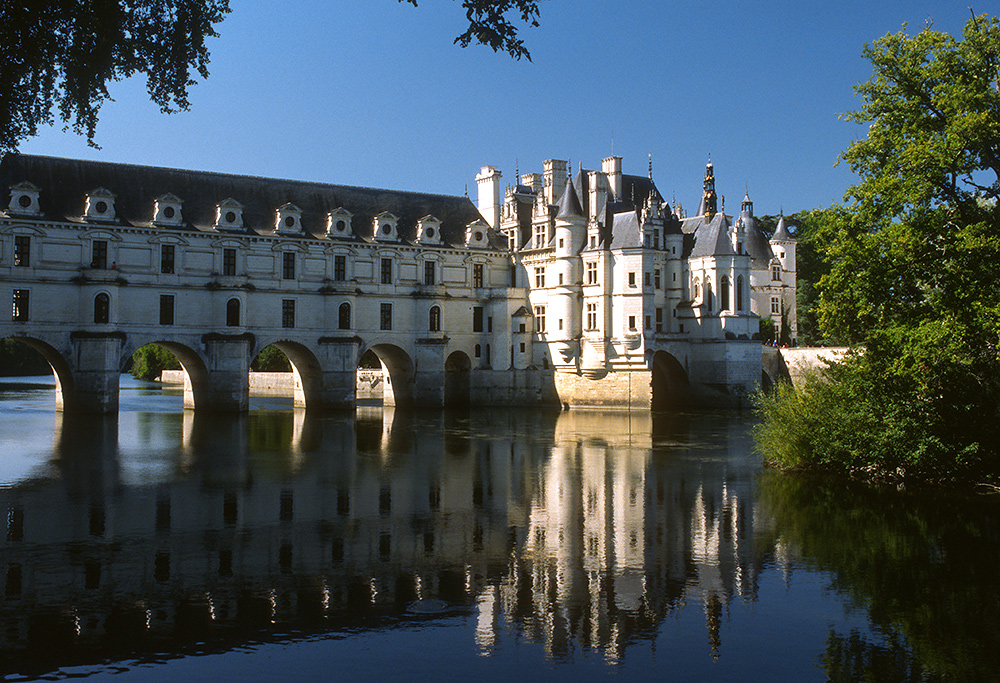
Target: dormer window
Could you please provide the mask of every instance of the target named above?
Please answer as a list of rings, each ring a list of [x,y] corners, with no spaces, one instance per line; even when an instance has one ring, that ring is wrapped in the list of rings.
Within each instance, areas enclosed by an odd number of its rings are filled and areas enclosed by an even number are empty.
[[[153,221],[154,225],[176,226],[180,226],[183,222],[181,209],[183,201],[174,195],[169,193],[157,198],[154,202],[154,216]]]
[[[431,215],[421,218],[418,222],[418,228],[417,241],[422,244],[441,244],[441,238],[440,229],[441,221]]]
[[[298,234],[302,232],[301,218],[302,210],[292,203],[287,203],[276,209],[276,215],[275,232],[279,234]]]
[[[466,227],[466,246],[472,248],[488,248],[487,231],[489,227],[483,220],[477,220]]]
[[[115,219],[115,210],[114,203],[116,195],[104,188],[98,188],[88,193],[85,211],[85,216],[88,220],[109,221]]]
[[[397,241],[397,226],[398,218],[391,213],[386,211],[375,216],[373,224],[373,236],[376,241]]]
[[[340,207],[328,213],[327,222],[327,237],[348,237],[352,235],[351,226],[351,222],[352,214],[342,207]]]
[[[237,230],[243,228],[243,205],[234,199],[228,198],[217,204],[215,228],[219,230]]]
[[[40,214],[39,201],[40,188],[27,181],[10,186],[11,195],[8,210],[11,214],[26,215],[36,215]]]

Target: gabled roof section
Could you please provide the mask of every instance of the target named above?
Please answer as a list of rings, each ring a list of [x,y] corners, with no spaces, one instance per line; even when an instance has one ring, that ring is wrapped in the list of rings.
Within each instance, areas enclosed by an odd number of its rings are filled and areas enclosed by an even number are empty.
[[[301,223],[307,237],[322,238],[325,234],[329,211],[342,207],[353,215],[352,227],[370,226],[376,214],[387,211],[399,217],[398,232],[403,240],[416,241],[417,220],[431,213],[442,221],[440,229],[444,242],[456,245],[464,244],[466,226],[481,215],[468,197],[348,186],[207,172],[17,154],[8,154],[0,163],[0,187],[29,180],[45,193],[44,217],[54,221],[77,220],[83,215],[88,192],[95,187],[115,187],[118,193],[115,205],[116,216],[125,223],[138,227],[151,227],[153,201],[168,193],[184,198],[184,223],[177,230],[215,231],[217,203],[231,197],[243,205],[243,224],[251,234],[271,235],[276,208],[290,202],[302,209]]]
[[[720,255],[731,255],[735,253],[729,233],[729,218],[721,213],[717,213],[707,224],[702,218],[702,224],[693,232],[694,241],[689,256],[693,258],[700,257],[708,257]]]
[[[633,210],[613,215],[611,249],[621,249],[639,247],[644,246],[640,235],[641,229],[636,211]]]

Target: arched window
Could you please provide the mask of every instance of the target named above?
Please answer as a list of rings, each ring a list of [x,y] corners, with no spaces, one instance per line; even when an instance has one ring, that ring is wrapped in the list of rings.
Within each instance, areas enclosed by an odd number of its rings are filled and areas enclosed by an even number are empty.
[[[441,311],[439,306],[431,306],[429,313],[429,330],[433,332],[438,332],[441,328]]]
[[[693,294],[692,298],[695,302],[700,298],[700,288],[699,281],[696,279],[693,284]]]
[[[720,286],[720,306],[721,310],[729,310],[730,306],[730,282],[727,276],[724,276],[721,281]]]
[[[711,312],[714,306],[713,293],[711,283],[707,277],[704,286],[704,302],[707,308],[707,311]]]
[[[241,301],[237,298],[232,298],[228,300],[226,308],[226,325],[230,327],[236,327],[240,325],[241,311]]]
[[[744,281],[742,275],[737,277],[736,284],[736,310],[742,312],[744,309]]]
[[[109,322],[110,310],[110,299],[108,294],[104,293],[98,293],[94,300],[94,322],[98,324],[105,324]]]
[[[339,329],[350,329],[351,325],[351,305],[347,302],[340,304],[338,316],[338,325]]]

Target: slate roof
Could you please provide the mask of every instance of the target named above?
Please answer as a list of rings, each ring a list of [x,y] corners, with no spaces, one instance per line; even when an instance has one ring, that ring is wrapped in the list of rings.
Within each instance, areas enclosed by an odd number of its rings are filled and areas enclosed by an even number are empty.
[[[735,253],[729,233],[730,224],[728,217],[721,213],[716,213],[707,224],[701,216],[701,224],[696,226],[693,232],[693,242],[690,253],[686,255],[692,257],[702,257],[718,255],[727,255]]]
[[[783,214],[781,215],[775,231],[771,239],[774,241],[795,241],[794,237],[788,232]]]
[[[4,190],[14,184],[27,180],[41,187],[40,206],[45,219],[83,222],[87,193],[104,186],[116,194],[114,224],[151,227],[154,200],[170,192],[182,200],[183,226],[156,228],[167,231],[214,231],[217,203],[230,197],[243,204],[244,233],[267,235],[273,234],[277,208],[291,202],[302,209],[303,238],[325,235],[327,212],[342,207],[354,214],[351,222],[355,239],[370,239],[373,217],[387,210],[398,217],[398,235],[405,241],[415,241],[418,219],[429,214],[441,220],[440,230],[444,241],[450,244],[464,244],[466,225],[482,218],[469,197],[443,195],[207,172],[16,154],[8,154],[0,163],[0,187]],[[491,229],[490,245],[504,244]]]
[[[567,183],[566,187],[560,200],[558,206],[557,218],[583,217],[583,211],[574,187],[572,183]]]

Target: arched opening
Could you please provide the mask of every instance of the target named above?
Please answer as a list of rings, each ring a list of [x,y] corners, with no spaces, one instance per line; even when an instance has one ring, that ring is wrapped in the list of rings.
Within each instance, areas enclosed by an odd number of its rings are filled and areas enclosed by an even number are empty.
[[[672,355],[664,351],[658,351],[653,355],[651,391],[652,397],[651,406],[653,411],[661,411],[674,410],[683,405],[689,393],[689,381],[686,373],[680,362]]]
[[[96,295],[94,302],[94,324],[108,324],[110,316],[110,296],[103,292]]]
[[[346,330],[351,328],[351,305],[345,301],[344,303],[340,304],[338,311],[338,328],[342,330]]]
[[[44,381],[47,386],[53,379],[55,384],[56,410],[63,410],[69,403],[74,386],[73,376],[67,362],[55,348],[44,341],[23,337],[0,339],[0,375],[5,377],[34,378],[40,387]],[[27,379],[14,382],[18,384],[29,383]]]
[[[123,369],[129,371],[138,379],[153,381],[157,380],[175,384],[183,384],[183,407],[190,409],[197,408],[204,401],[203,397],[211,390],[208,380],[208,371],[204,361],[197,352],[184,344],[171,341],[155,340],[141,345],[132,353],[124,357]],[[183,371],[180,377],[164,375],[164,371],[179,370]]]
[[[399,347],[389,344],[376,344],[365,351],[359,359],[357,398],[359,402],[376,403],[380,401],[385,406],[393,406],[409,408],[413,406],[413,382],[414,370],[413,363],[408,354]]]
[[[434,332],[440,331],[441,327],[441,311],[440,307],[435,305],[430,308],[429,313],[429,331]]]
[[[445,364],[445,389],[444,402],[446,407],[458,407],[467,408],[470,403],[470,381],[471,361],[465,353],[460,351],[455,351],[447,357]]]
[[[713,293],[711,281],[706,278],[706,281],[704,283],[704,303],[708,312],[710,312],[714,309]]]
[[[237,298],[232,298],[228,300],[226,308],[226,325],[229,327],[237,327],[241,325],[241,301]]]
[[[730,282],[728,276],[724,276],[721,281],[720,286],[720,310],[730,310]]]
[[[264,396],[292,397],[294,407],[305,408],[319,407],[322,403],[322,371],[318,360],[312,351],[300,343],[288,340],[279,340],[263,348],[251,363],[251,372],[250,389],[252,394]]]
[[[744,309],[744,279],[742,275],[739,275],[736,280],[736,310],[741,313]]]

